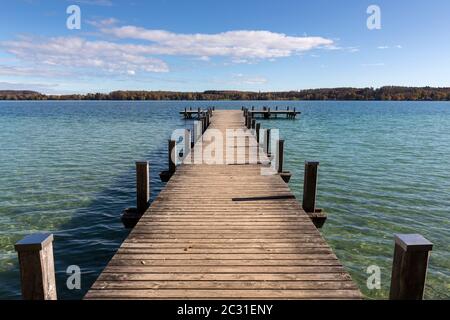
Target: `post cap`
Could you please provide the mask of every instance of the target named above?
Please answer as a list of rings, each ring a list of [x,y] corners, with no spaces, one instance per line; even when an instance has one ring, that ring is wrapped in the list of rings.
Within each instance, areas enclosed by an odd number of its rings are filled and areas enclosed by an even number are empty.
[[[394,235],[395,239],[395,243],[399,245],[403,250],[408,251],[431,251],[433,246],[433,244],[421,235],[419,234],[396,234]]]
[[[147,165],[150,163],[148,161],[144,160],[139,160],[141,161],[136,161],[136,165]]]
[[[320,162],[316,161],[305,161],[305,165],[314,166],[319,166]]]
[[[27,235],[21,240],[15,244],[15,249],[17,252],[24,251],[32,251],[41,250],[46,246],[53,241],[53,234],[43,233],[37,233],[35,234]]]

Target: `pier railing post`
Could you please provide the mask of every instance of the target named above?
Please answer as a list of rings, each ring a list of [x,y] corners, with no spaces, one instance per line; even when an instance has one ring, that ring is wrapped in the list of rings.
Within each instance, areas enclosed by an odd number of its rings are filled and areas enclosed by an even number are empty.
[[[53,234],[34,234],[25,237],[15,244],[15,249],[18,253],[20,269],[21,279],[22,299],[26,300],[57,300],[55,273],[53,251]]]
[[[390,300],[422,300],[424,291],[429,257],[430,251],[432,250],[433,244],[422,236],[418,234],[395,234],[395,244],[390,291]]]
[[[250,113],[247,117],[247,129],[251,129],[251,120],[252,122],[251,118],[251,114]]]
[[[316,213],[316,203],[317,183],[317,179],[319,162],[311,161],[306,161],[305,164],[304,178],[303,199],[302,205],[305,212],[310,213]]]
[[[256,125],[256,139],[259,147],[260,139],[260,133],[261,125],[262,124],[258,123]]]
[[[267,129],[265,130],[264,145],[265,151],[268,156],[270,152],[269,153],[270,143],[270,133],[271,129]]]
[[[148,161],[137,161],[136,164],[136,198],[137,208],[138,214],[143,214],[148,208],[148,203],[150,198],[149,177],[149,165]]]
[[[277,171],[278,173],[282,173],[283,171],[284,151],[284,140],[278,140],[277,147]]]
[[[257,120],[253,119],[251,121],[251,129],[255,129],[256,127],[256,121]]]
[[[169,169],[169,175],[173,175],[174,172],[175,174],[176,169],[176,165],[175,161],[176,157],[175,151],[176,153],[176,141],[172,140],[169,140],[168,143],[168,151]]]

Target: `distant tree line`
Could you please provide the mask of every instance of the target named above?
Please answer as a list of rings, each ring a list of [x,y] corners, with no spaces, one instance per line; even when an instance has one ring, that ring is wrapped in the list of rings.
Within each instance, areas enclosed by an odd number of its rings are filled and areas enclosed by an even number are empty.
[[[160,91],[114,91],[108,94],[102,93],[97,93],[65,95],[47,95],[32,91],[0,91],[0,100],[197,100],[201,101],[216,100],[366,100],[389,101],[450,101],[450,88],[416,87],[409,87],[388,86],[379,88],[344,88],[312,89],[295,91],[275,92],[220,91],[213,90],[201,92],[182,92]]]

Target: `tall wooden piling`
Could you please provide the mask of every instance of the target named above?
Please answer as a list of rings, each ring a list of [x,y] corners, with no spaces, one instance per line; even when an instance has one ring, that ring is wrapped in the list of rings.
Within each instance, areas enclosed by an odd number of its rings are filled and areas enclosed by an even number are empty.
[[[431,249],[432,251],[433,244],[422,236],[418,234],[397,234],[395,237],[395,245],[391,279],[390,296],[390,300],[422,300],[424,292],[429,256]]]
[[[169,174],[172,175],[176,170],[176,165],[175,161],[176,157],[176,141],[172,140],[168,140],[168,152],[169,170]]]
[[[251,121],[251,129],[255,129],[256,127],[256,121],[257,120],[253,119]]]
[[[138,214],[142,214],[148,209],[150,196],[149,179],[149,165],[148,161],[137,161],[136,164],[136,198],[137,210]]]
[[[277,171],[278,173],[282,173],[283,171],[284,151],[284,140],[278,140],[277,147]]]
[[[305,164],[304,179],[303,200],[302,205],[305,212],[310,213],[316,213],[316,204],[317,182],[317,178],[319,162],[311,161],[306,161]]]
[[[264,150],[266,154],[270,156],[269,152],[270,150],[270,137],[271,129],[266,129],[264,132],[265,135],[264,140]]]
[[[21,278],[22,299],[26,300],[57,300],[54,262],[53,251],[53,234],[34,234],[25,237],[15,244],[15,249],[18,253]]]
[[[258,144],[259,147],[260,139],[260,133],[261,125],[262,124],[258,123],[256,125],[256,140]]]

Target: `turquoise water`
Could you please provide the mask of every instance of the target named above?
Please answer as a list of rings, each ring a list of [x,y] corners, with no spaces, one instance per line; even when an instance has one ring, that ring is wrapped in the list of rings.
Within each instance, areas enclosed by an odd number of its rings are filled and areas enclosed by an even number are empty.
[[[303,114],[295,121],[281,119],[262,122],[264,127],[279,128],[286,141],[286,169],[292,172],[291,189],[301,199],[303,180],[303,164],[305,160],[320,160],[318,203],[328,214],[329,218],[322,232],[368,298],[386,298],[389,286],[394,233],[421,233],[435,244],[431,257],[426,292],[426,298],[450,299],[450,225],[449,221],[450,191],[450,103],[412,102],[134,102],[101,102],[0,102],[0,298],[20,298],[20,287],[14,243],[27,234],[39,231],[53,232],[59,298],[80,299],[96,278],[127,234],[120,222],[120,213],[123,208],[134,205],[134,160],[148,159],[151,164],[152,199],[163,186],[156,174],[167,167],[167,139],[173,129],[190,126],[177,115],[182,108],[214,105],[218,108],[237,108],[264,105],[297,107]],[[66,289],[66,268],[74,263],[82,268],[82,291]],[[382,290],[367,290],[366,285],[366,268],[377,264],[381,269]]]

